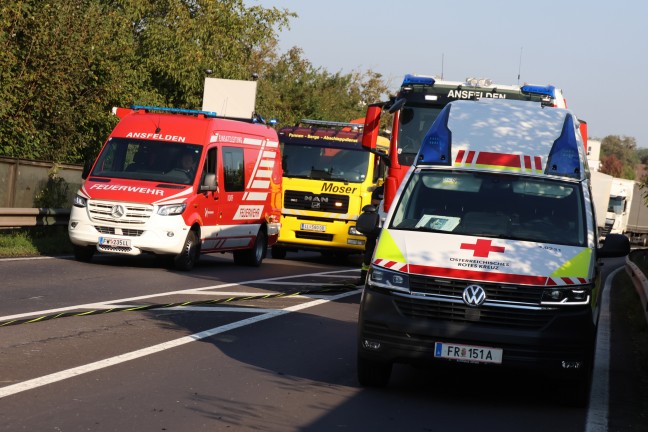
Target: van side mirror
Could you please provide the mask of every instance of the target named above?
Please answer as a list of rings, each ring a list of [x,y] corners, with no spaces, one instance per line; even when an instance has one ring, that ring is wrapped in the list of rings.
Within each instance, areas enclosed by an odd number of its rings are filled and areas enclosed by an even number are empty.
[[[375,206],[371,205],[366,205],[362,208],[363,212],[358,218],[356,222],[356,229],[360,232],[366,236],[374,236],[378,234],[380,230],[380,217]]]
[[[602,246],[598,250],[598,257],[603,258],[620,257],[627,256],[630,252],[630,244],[629,240],[625,235],[621,234],[608,234],[605,238]]]
[[[199,189],[201,193],[202,192],[217,191],[218,189],[216,178],[216,174],[212,173],[208,174],[206,174],[201,185]]]

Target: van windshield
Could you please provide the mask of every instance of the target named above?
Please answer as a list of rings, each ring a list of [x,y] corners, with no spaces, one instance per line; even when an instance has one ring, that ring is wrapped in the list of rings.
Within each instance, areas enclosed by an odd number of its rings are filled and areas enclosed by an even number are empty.
[[[193,183],[200,159],[202,146],[189,144],[161,141],[143,140],[120,138],[111,138],[105,145],[90,175],[92,176],[151,181],[189,185]]]
[[[464,235],[491,237],[580,246],[585,246],[587,242],[584,207],[579,183],[511,175],[469,172],[418,170],[412,175],[404,189],[395,209],[390,228],[398,229],[443,232]]]

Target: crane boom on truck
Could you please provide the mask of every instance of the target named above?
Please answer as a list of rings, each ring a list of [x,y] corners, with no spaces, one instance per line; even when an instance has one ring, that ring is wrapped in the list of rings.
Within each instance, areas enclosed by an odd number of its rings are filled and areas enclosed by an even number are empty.
[[[464,82],[440,80],[431,76],[406,74],[396,96],[385,102],[370,105],[367,111],[363,141],[363,148],[376,153],[376,141],[379,135],[380,118],[384,109],[393,114],[392,131],[388,160],[388,168],[383,201],[384,212],[388,211],[398,188],[408,170],[414,163],[422,142],[431,125],[445,106],[454,100],[467,99],[504,99],[525,100],[539,102],[546,106],[566,108],[566,103],[561,89],[551,86],[525,85],[521,86],[493,84],[491,80],[468,78]],[[580,121],[581,133],[585,141],[587,135],[585,122]],[[474,157],[469,153],[467,157]]]

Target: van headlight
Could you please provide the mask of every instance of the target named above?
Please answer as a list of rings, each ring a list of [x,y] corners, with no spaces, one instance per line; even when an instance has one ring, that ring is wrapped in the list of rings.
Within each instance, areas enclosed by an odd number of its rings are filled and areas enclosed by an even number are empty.
[[[73,201],[73,205],[74,207],[85,208],[87,205],[87,199],[77,194],[77,196],[76,194]]]
[[[157,213],[163,216],[169,216],[178,215],[182,214],[186,207],[186,202],[181,204],[177,204],[163,205],[158,208]]]
[[[544,288],[540,305],[562,306],[560,305],[570,306],[585,305],[589,304],[591,296],[591,290],[589,287],[581,286],[567,288],[561,287]]]
[[[394,271],[379,267],[374,267],[372,266],[369,272],[367,281],[370,286],[382,288],[397,291],[410,292],[409,283],[409,276],[403,273]]]

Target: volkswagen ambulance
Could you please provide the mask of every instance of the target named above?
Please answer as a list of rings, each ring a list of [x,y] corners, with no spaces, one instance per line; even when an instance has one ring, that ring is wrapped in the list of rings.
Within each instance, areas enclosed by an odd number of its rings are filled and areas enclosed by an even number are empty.
[[[191,270],[202,252],[232,252],[236,264],[259,266],[266,255],[267,247],[275,243],[280,229],[281,193],[281,166],[277,132],[273,128],[257,122],[219,117],[214,112],[141,106],[113,110],[120,120],[108,138],[92,167],[83,173],[84,182],[74,200],[68,228],[76,259],[89,262],[96,252],[125,255],[151,253],[171,258],[179,270]]]
[[[630,251],[626,237],[610,235],[602,247],[597,249],[597,229],[587,162],[576,116],[568,109],[544,107],[536,102],[483,99],[475,101],[454,101],[444,108],[425,136],[415,162],[406,175],[381,230],[362,296],[359,318],[357,372],[361,385],[382,386],[388,384],[393,363],[461,363],[467,366],[530,368],[546,371],[573,382],[573,400],[581,404],[588,396],[601,294],[598,264],[599,258],[624,256]],[[377,219],[361,216],[357,223],[359,231],[370,231]]]

